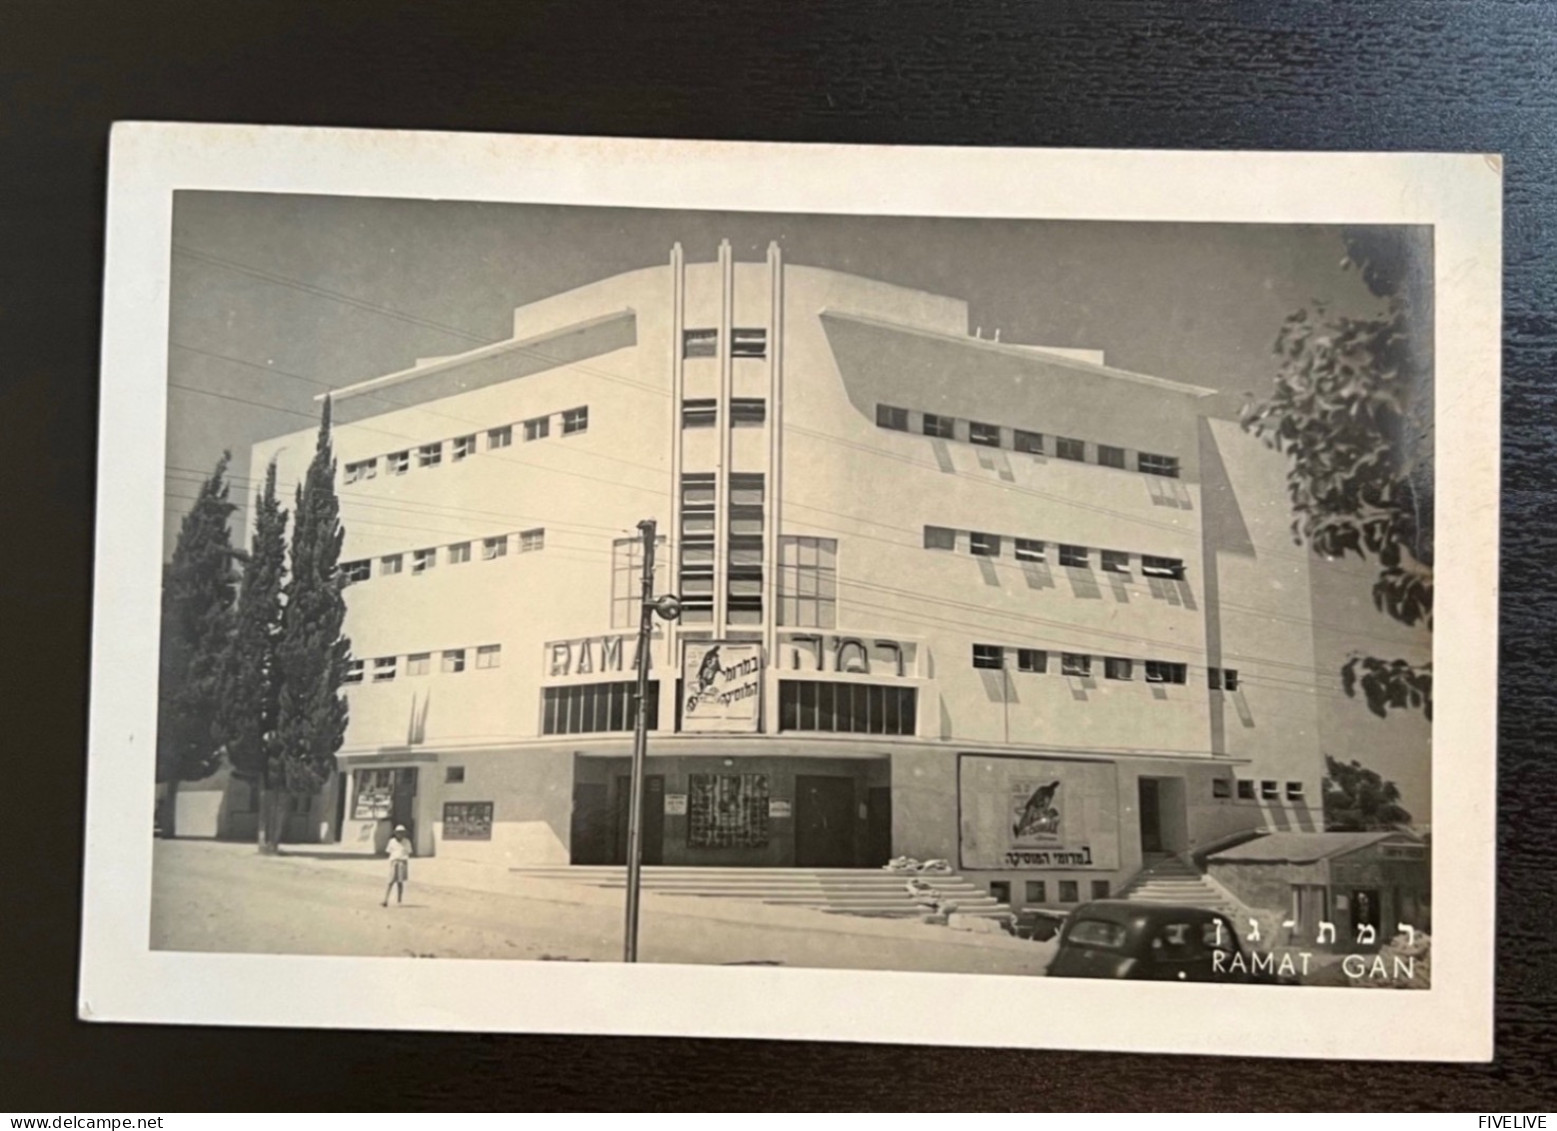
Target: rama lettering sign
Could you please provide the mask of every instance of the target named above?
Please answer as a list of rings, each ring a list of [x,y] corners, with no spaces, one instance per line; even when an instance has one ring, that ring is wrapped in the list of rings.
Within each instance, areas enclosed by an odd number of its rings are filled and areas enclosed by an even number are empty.
[[[1062,762],[1033,758],[962,755],[959,764],[961,808],[961,866],[986,869],[1112,869],[1118,867],[1119,811],[1117,772],[1114,764]]]
[[[544,670],[548,678],[588,676],[636,671],[637,661],[637,637],[629,633],[547,642],[544,646]],[[653,667],[653,654],[651,649],[649,666]]]
[[[682,731],[696,733],[755,733],[759,727],[763,662],[761,645],[755,643],[716,641],[687,641],[684,646],[682,678]]]
[[[784,670],[869,676],[906,678],[917,675],[917,645],[911,641],[826,633],[787,632],[780,635],[777,665]]]

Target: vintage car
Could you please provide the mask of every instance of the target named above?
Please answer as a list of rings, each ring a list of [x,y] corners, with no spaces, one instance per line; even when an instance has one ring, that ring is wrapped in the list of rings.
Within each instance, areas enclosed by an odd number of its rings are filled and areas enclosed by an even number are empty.
[[[1224,915],[1201,907],[1102,899],[1077,907],[1060,931],[1057,950],[1047,970],[1048,976],[1234,983],[1269,980],[1251,971],[1251,965],[1231,921]]]

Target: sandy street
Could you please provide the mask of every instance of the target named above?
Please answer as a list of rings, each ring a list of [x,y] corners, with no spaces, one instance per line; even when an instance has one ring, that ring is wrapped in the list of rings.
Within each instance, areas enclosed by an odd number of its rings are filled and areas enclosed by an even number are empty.
[[[413,861],[405,904],[380,908],[388,868],[380,861],[298,849],[283,857],[260,857],[251,846],[194,841],[156,842],[150,943],[154,949],[444,958],[618,960],[621,952],[622,893],[566,882],[522,883],[494,873],[480,874],[435,860]],[[684,963],[768,963],[798,966],[1041,975],[1052,947],[999,936],[978,936],[913,922],[898,922],[741,902],[648,893],[643,902],[640,939],[641,960]]]

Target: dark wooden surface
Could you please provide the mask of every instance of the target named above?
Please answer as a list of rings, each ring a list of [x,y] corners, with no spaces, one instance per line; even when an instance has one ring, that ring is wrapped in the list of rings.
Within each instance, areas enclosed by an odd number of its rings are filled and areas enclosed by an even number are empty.
[[[1554,407],[1557,309],[1557,10],[1551,3],[1363,2],[955,4],[939,0],[854,0],[827,8],[794,2],[634,4],[549,0],[390,0],[245,4],[10,2],[0,4],[0,473],[5,555],[0,739],[6,823],[1,832],[0,1103],[58,1111],[355,1108],[1215,1108],[1551,1109],[1557,1099],[1557,881],[1557,755],[1552,752],[1557,633]],[[751,139],[994,145],[1499,151],[1507,155],[1504,501],[1497,1061],[1487,1066],[1386,1065],[746,1042],[179,1029],[79,1025],[74,1020],[104,175],[108,124],[119,118]]]

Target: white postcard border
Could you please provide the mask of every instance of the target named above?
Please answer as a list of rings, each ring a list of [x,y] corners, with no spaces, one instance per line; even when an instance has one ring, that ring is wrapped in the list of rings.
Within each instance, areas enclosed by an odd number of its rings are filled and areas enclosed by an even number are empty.
[[[1489,1060],[1492,1050],[1500,332],[1501,161],[1492,155],[1207,153],[822,146],[134,123],[117,125],[112,138],[106,262],[80,1017],[99,1021],[742,1037],[1378,1059]],[[1434,224],[1435,232],[1437,491],[1433,866],[1433,987],[1427,991],[1167,985],[993,976],[773,968],[202,954],[150,950],[153,779],[172,200],[177,188],[729,210],[1170,221]]]

